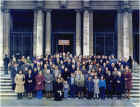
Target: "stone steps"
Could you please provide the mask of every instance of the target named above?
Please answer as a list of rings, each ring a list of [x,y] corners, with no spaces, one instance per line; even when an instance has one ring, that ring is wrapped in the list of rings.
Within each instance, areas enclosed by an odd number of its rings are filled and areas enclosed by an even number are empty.
[[[14,96],[15,98],[16,94],[12,89],[12,82],[10,76],[11,75],[5,75],[3,74],[5,73],[0,71],[0,97],[10,97]]]
[[[0,83],[0,86],[11,86],[13,84],[11,83],[7,82],[9,83]]]
[[[131,97],[136,99],[137,102],[140,98],[140,66],[136,65],[133,66],[132,79],[132,83],[133,87],[130,92],[130,95]]]
[[[12,82],[12,80],[10,79],[0,79],[0,83],[3,82],[3,83],[8,82]]]
[[[12,89],[12,86],[0,86],[0,89]]]
[[[5,92],[15,92],[10,88],[6,89],[2,89],[1,87],[0,92],[0,93]]]
[[[10,96],[15,96],[18,95],[14,92],[3,92],[1,93],[0,91],[0,95],[1,97],[5,96],[12,97]]]

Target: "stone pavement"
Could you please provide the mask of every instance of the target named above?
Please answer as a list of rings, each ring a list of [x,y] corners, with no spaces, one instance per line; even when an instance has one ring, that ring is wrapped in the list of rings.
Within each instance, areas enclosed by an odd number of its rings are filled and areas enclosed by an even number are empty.
[[[82,99],[77,99],[79,98],[74,99],[68,98],[69,99],[64,99],[61,101],[55,101],[52,99],[48,99],[44,98],[40,100],[41,99],[34,98],[32,99],[24,98],[21,100],[17,100],[16,97],[10,98],[1,98],[0,101],[0,107],[7,107],[5,106],[13,107],[17,107],[15,106],[21,107],[25,106],[27,107],[32,106],[36,107],[43,106],[53,106],[57,107],[55,106],[61,107],[68,106],[75,107],[79,106],[77,107],[84,107],[88,106],[93,107],[140,107],[140,103],[139,102],[140,100],[135,103],[134,104],[134,99],[129,99],[131,100],[125,99],[119,100],[115,98],[112,99],[114,100],[108,99],[103,100],[105,101],[97,100],[87,100],[86,98]]]

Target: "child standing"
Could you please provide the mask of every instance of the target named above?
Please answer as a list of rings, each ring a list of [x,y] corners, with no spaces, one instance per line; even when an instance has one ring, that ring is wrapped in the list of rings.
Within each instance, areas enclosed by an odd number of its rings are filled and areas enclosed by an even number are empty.
[[[69,86],[68,82],[66,81],[64,81],[64,98],[68,98]]]

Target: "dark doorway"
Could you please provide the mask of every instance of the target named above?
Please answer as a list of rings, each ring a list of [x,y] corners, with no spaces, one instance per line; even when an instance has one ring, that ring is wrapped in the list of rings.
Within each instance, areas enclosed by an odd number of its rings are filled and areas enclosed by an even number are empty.
[[[74,54],[74,34],[72,33],[56,33],[54,34],[53,35],[53,39],[52,44],[53,48],[52,52],[53,50],[53,55],[54,53],[65,52],[69,52],[73,54]],[[66,46],[61,45],[60,46],[58,42],[60,41],[58,40],[69,40],[70,44],[71,45],[64,45]]]
[[[17,56],[15,55],[26,56],[32,56],[33,54],[33,21],[34,17],[33,16],[33,12],[29,10],[12,10],[11,14],[12,16],[12,25],[10,35],[10,55],[14,55]]]
[[[53,10],[52,13],[52,35],[51,40],[52,38],[51,44],[52,42],[51,46],[52,44],[52,52],[53,54],[57,52],[64,52],[62,51],[68,52],[68,51],[72,53],[74,56],[75,52],[75,44],[76,36],[75,38],[76,28],[76,14],[74,10]],[[70,45],[68,46],[62,46],[58,45],[58,41],[60,40],[68,40],[70,41]]]
[[[117,36],[115,34],[116,30],[115,32],[116,22],[116,12],[114,11],[95,11],[94,13],[93,30],[94,34],[93,35],[94,45],[93,43],[94,49],[94,54],[97,55],[106,55],[108,56],[114,54],[116,57],[117,55]]]

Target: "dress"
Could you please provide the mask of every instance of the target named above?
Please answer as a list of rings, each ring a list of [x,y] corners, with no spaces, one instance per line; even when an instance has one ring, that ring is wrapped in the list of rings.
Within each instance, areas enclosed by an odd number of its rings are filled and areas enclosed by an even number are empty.
[[[125,89],[129,89],[129,91],[132,87],[132,76],[131,72],[126,72],[125,71],[124,78],[128,80],[125,80]]]
[[[35,90],[39,91],[37,90],[43,90],[44,88],[44,83],[45,79],[43,75],[38,74],[35,78],[36,86],[35,85]]]

